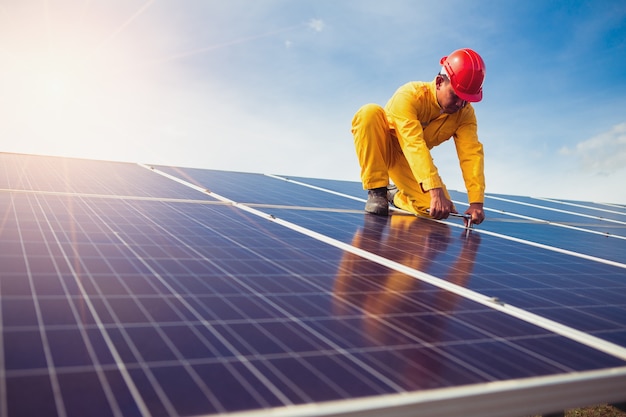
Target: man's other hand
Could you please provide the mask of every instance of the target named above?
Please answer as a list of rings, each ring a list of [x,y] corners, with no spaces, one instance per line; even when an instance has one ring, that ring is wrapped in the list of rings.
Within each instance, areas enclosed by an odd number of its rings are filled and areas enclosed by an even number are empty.
[[[442,188],[434,188],[429,191],[431,201],[429,215],[438,220],[447,218],[451,212],[455,212],[453,203],[447,198]]]
[[[465,212],[465,214],[470,215],[472,224],[479,224],[483,222],[485,218],[485,215],[482,203],[471,203],[469,207]]]

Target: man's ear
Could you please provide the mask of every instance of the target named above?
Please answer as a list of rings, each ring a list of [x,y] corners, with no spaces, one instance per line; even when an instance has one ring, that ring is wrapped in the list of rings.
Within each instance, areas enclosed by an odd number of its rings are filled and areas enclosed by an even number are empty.
[[[446,81],[444,77],[440,74],[439,73],[436,77],[435,82],[436,80],[436,86],[438,90],[445,82]]]

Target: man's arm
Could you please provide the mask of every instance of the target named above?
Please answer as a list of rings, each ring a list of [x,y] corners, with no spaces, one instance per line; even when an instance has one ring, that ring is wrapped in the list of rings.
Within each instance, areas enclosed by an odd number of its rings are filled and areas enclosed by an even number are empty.
[[[485,213],[483,208],[485,184],[484,169],[484,153],[482,143],[478,140],[476,119],[472,106],[467,106],[463,122],[455,134],[454,139],[460,166],[466,187],[470,206],[464,213],[471,215],[471,222],[474,224],[479,224],[485,220]]]
[[[390,99],[385,108],[386,112],[397,137],[401,148],[414,176],[425,192],[435,188],[443,187],[443,183],[434,164],[430,151],[425,139],[421,121],[429,122],[436,115],[431,114],[433,105],[430,99],[431,91],[426,83],[407,83],[399,88]]]

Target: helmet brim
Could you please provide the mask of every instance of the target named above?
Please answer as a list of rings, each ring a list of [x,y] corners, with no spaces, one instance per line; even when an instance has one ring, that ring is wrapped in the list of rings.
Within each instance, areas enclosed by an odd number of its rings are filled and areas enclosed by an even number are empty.
[[[481,89],[478,93],[474,94],[470,94],[457,91],[453,88],[454,91],[457,96],[463,100],[464,100],[468,102],[479,102],[481,101],[483,97],[483,92],[481,87]]]

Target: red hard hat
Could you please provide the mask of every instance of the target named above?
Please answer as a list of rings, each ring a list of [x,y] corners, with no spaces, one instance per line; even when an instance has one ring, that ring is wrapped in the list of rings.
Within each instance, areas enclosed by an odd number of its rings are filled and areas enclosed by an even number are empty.
[[[485,75],[485,65],[483,60],[478,53],[468,48],[463,48],[453,52],[448,56],[441,58],[440,62],[449,78],[453,89],[457,96],[466,101],[471,102],[479,102],[482,98],[482,86]]]

